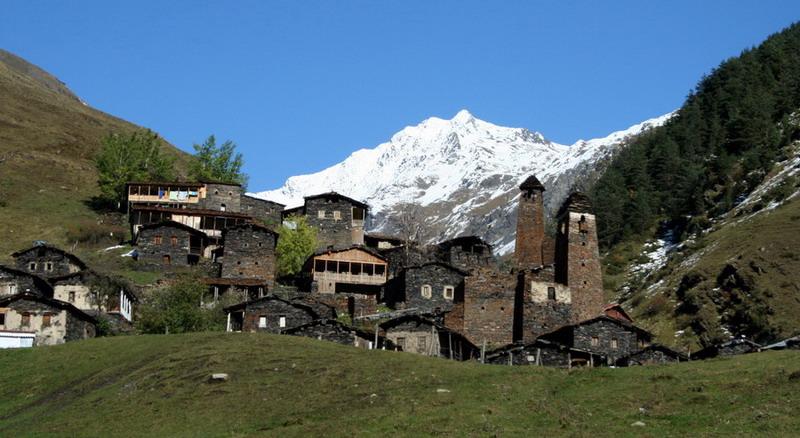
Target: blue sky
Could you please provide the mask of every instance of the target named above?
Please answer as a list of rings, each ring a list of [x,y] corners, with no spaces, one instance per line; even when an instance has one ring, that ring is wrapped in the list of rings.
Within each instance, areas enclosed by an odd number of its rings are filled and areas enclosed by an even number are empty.
[[[535,129],[554,141],[569,144],[580,138],[599,137],[677,108],[704,73],[800,18],[800,2],[794,1],[462,1],[217,1],[56,2],[4,1],[0,21],[0,45],[55,74],[90,105],[157,131],[178,147],[187,150],[211,134],[235,141],[245,156],[251,191],[280,187],[287,176],[318,171],[347,157],[352,151],[384,142],[395,132],[431,116],[450,118],[463,107],[490,123]]]

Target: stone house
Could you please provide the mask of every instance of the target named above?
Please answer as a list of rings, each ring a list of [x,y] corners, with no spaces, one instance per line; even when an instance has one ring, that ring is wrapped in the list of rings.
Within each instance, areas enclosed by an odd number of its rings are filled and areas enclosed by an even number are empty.
[[[608,365],[613,365],[619,359],[641,351],[651,342],[652,336],[649,332],[634,325],[603,315],[571,325],[566,326],[540,337],[541,339],[562,344],[569,347],[587,351],[604,356]]]
[[[401,297],[396,297],[395,301],[403,301],[406,308],[417,308],[422,312],[429,313],[439,311],[448,311],[452,309],[454,303],[464,302],[464,280],[469,274],[465,271],[440,262],[431,262],[420,265],[406,268],[402,273],[403,293]]]
[[[39,244],[27,249],[15,252],[11,255],[14,259],[16,269],[45,278],[49,278],[61,276],[81,271],[87,268],[86,264],[74,255],[56,247],[45,244]]]
[[[514,343],[485,353],[484,363],[499,365],[525,365],[544,366],[564,368],[570,368],[574,366],[593,366],[602,364],[602,356],[586,351],[568,347],[560,344],[539,339],[529,344]]]
[[[126,201],[128,212],[134,205],[141,206],[158,206],[170,208],[200,208],[201,203],[208,197],[209,193],[205,184],[200,182],[128,182],[126,185]]]
[[[285,330],[303,325],[319,319],[319,315],[308,305],[279,298],[273,295],[268,295],[261,298],[244,302],[224,308],[227,318],[227,331],[256,332],[265,332],[278,334]]]
[[[391,344],[387,345],[385,337],[364,331],[354,327],[348,326],[336,320],[330,319],[318,319],[303,325],[281,331],[283,334],[306,337],[367,349],[394,348]]]
[[[380,329],[384,331],[386,338],[399,350],[434,357],[448,358],[454,360],[468,360],[478,358],[481,351],[465,337],[459,333],[433,321],[418,315],[405,315],[379,324]]]
[[[630,354],[621,358],[616,361],[616,366],[627,366],[642,365],[663,364],[677,362],[688,361],[688,357],[665,346],[658,344],[651,344],[638,351]]]
[[[474,269],[488,267],[494,265],[496,261],[493,254],[491,245],[479,237],[475,236],[463,236],[439,243],[435,249],[435,256],[440,261],[468,272]]]
[[[202,182],[208,195],[199,199],[198,208],[202,209],[222,211],[238,212],[242,212],[241,204],[242,192],[242,188],[240,184],[209,181]]]
[[[23,292],[15,295],[0,297],[0,331],[11,332],[15,331],[35,334],[34,345],[54,345],[87,338],[94,337],[96,333],[96,320],[68,303],[44,297],[34,293]]]
[[[243,213],[195,208],[171,208],[156,206],[146,206],[134,205],[129,212],[129,220],[132,234],[136,239],[141,228],[147,225],[169,221],[180,223],[202,232],[207,236],[207,247],[202,256],[211,258],[211,251],[221,245],[222,233],[226,228],[253,221],[252,217]]]
[[[364,245],[364,231],[369,207],[364,203],[335,192],[330,192],[304,197],[304,206],[286,210],[282,213],[285,221],[292,215],[301,215],[306,217],[308,224],[317,230],[318,250],[349,247],[356,245]]]
[[[324,299],[326,303],[335,307],[340,312],[352,315],[374,313],[379,298],[387,279],[387,273],[388,263],[379,253],[361,246],[355,246],[348,248],[335,250],[322,250],[312,255],[306,262],[303,269],[303,274],[310,285],[308,289],[320,299]]]
[[[276,268],[276,247],[278,239],[278,233],[263,226],[252,223],[244,223],[227,228],[223,232],[223,241],[221,278],[247,278],[263,280],[268,292],[274,288]]]
[[[102,313],[116,318],[120,318],[128,323],[133,323],[134,305],[139,300],[125,285],[108,277],[100,275],[88,269],[83,271],[49,279],[53,289],[53,298],[70,304],[82,311],[92,315]]]
[[[146,224],[141,227],[136,237],[135,244],[137,246],[138,260],[144,264],[159,266],[165,269],[177,266],[190,266],[198,264],[205,251],[208,241],[206,234],[188,225],[168,220],[162,222]]]
[[[1,265],[0,266],[0,297],[15,295],[21,293],[31,293],[48,298],[52,298],[54,293],[51,285],[44,279],[36,275],[24,271]]]
[[[761,345],[744,338],[735,338],[725,342],[709,346],[697,352],[692,354],[692,359],[705,359],[751,353],[761,351],[762,347]]]
[[[269,228],[276,229],[281,225],[282,219],[282,214],[286,205],[264,199],[258,198],[243,194],[241,197],[241,213],[251,216],[256,221],[261,223]]]

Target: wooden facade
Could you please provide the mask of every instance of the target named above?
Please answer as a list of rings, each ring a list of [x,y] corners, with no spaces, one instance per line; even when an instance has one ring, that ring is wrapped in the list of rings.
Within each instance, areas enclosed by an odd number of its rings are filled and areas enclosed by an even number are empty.
[[[343,292],[342,285],[346,284],[351,285],[380,286],[386,283],[388,263],[381,257],[361,248],[354,247],[346,250],[324,252],[313,256],[307,266],[311,273],[312,279],[317,285],[317,293],[328,293]]]

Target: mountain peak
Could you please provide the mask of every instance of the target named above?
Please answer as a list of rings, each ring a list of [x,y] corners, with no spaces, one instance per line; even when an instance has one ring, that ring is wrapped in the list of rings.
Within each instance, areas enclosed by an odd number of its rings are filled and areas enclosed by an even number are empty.
[[[466,109],[461,109],[451,120],[451,121],[464,123],[469,122],[475,120],[475,117]]]

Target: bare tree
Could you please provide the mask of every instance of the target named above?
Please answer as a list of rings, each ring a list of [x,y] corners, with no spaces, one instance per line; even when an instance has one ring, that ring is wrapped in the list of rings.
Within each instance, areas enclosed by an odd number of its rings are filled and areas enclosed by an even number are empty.
[[[407,254],[412,246],[423,245],[432,237],[432,232],[431,228],[427,222],[428,218],[422,206],[417,203],[401,203],[395,207],[394,221],[397,231],[399,237],[403,239]]]

